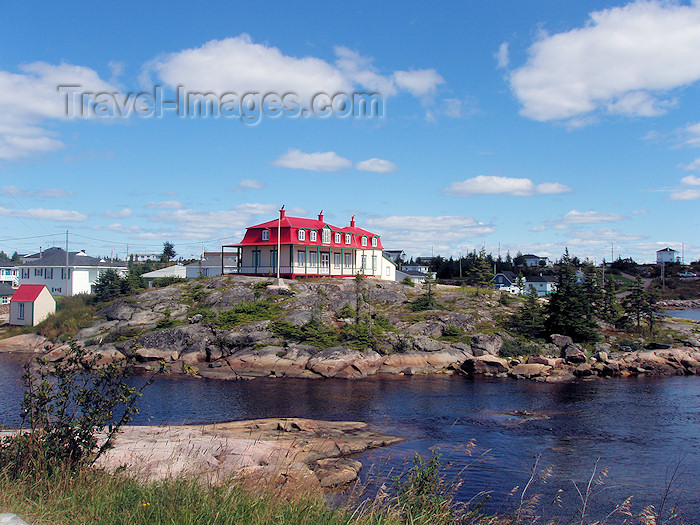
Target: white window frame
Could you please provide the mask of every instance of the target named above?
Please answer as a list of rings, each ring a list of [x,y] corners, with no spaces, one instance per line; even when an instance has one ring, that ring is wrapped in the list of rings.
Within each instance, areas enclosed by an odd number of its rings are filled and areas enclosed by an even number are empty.
[[[317,242],[317,231],[313,230],[311,230],[310,233],[310,242]]]
[[[21,302],[18,302],[18,320],[24,320],[25,316],[25,304]]]
[[[378,256],[374,255],[372,257],[372,269],[373,273],[375,273],[377,268],[377,257]]]
[[[306,265],[306,252],[304,251],[298,251],[297,254],[297,262],[298,266],[303,267]]]
[[[317,255],[318,255],[316,251],[312,251],[310,252],[309,253],[309,266],[316,267],[318,264],[318,259]]]
[[[334,236],[336,245],[337,244],[341,244],[341,234],[340,232],[336,232]]]
[[[334,253],[334,268],[339,269],[341,268],[341,262],[342,264],[341,258],[341,254],[339,253]]]
[[[262,232],[262,240],[264,241],[268,241],[270,237],[270,232],[268,229],[264,229]]]
[[[352,237],[350,233],[346,233],[345,236],[345,244],[351,244]]]
[[[361,241],[361,245],[364,247],[368,246],[367,245],[367,238],[366,236],[362,236]]]
[[[305,241],[305,230],[301,229],[299,229],[298,232],[298,240],[301,241]]]
[[[345,268],[351,268],[352,266],[352,254],[350,253],[345,253],[345,259],[344,264],[345,262]]]
[[[377,237],[373,237],[372,240],[372,247],[376,247],[378,246],[378,242]]]
[[[325,244],[330,244],[331,242],[331,230],[325,227],[322,231],[322,243]]]

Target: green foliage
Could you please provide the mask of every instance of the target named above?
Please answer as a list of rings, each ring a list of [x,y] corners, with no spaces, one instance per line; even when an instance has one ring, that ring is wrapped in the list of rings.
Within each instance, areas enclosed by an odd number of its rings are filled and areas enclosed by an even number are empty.
[[[452,522],[454,518],[453,496],[441,473],[440,455],[433,452],[428,460],[424,460],[417,452],[413,458],[413,466],[408,472],[401,475],[392,477],[395,487],[396,495],[396,507],[401,514],[405,523],[421,523],[427,518],[441,522]]]
[[[546,331],[551,334],[557,333],[570,336],[574,341],[581,342],[594,341],[598,338],[597,325],[594,319],[594,307],[583,283],[576,282],[576,262],[570,257],[567,248],[560,264],[560,273],[556,292],[550,295],[545,324]]]
[[[512,358],[521,356],[538,355],[541,353],[541,349],[538,345],[533,343],[515,339],[509,339],[504,341],[503,345],[499,350],[499,355],[504,358]]]
[[[342,319],[347,319],[354,318],[356,314],[355,310],[348,304],[350,303],[346,303],[338,312],[336,315],[337,318]]]
[[[487,257],[484,247],[482,248],[475,260],[468,274],[470,283],[477,287],[479,289],[489,287],[494,277],[493,269],[493,265]]]
[[[513,299],[509,296],[511,295],[506,292],[505,293],[501,293],[498,299],[498,303],[504,306],[508,306],[511,304],[512,300]]]
[[[447,326],[443,329],[443,337],[458,337],[465,334],[464,330],[458,327],[451,325]]]
[[[655,306],[657,299],[655,294],[645,288],[641,278],[638,274],[633,285],[630,289],[630,293],[623,301],[623,307],[626,315],[627,315],[636,321],[636,325],[637,331],[641,332],[642,328],[641,323],[642,319],[646,319],[650,335],[653,335],[656,315]]]
[[[400,282],[404,285],[411,287],[415,287],[415,283],[413,281],[410,277],[407,276]]]
[[[530,286],[525,302],[518,312],[514,313],[507,321],[507,326],[516,332],[528,338],[535,338],[543,335],[545,324],[545,308],[539,302],[535,288]]]
[[[162,277],[154,279],[152,283],[153,287],[165,287],[169,286],[173,284],[177,284],[187,282],[187,278],[182,277],[170,276]]]
[[[35,367],[30,363],[26,365],[22,380],[25,388],[22,417],[24,432],[0,440],[0,465],[4,465],[4,473],[14,478],[20,477],[30,472],[46,471],[50,475],[54,472],[62,470],[77,471],[83,466],[92,464],[103,452],[111,446],[114,435],[137,411],[135,404],[145,386],[139,389],[127,385],[125,381],[131,374],[130,364],[126,360],[118,361],[98,367],[98,356],[79,346],[75,343],[71,343],[64,359],[51,364],[37,358]],[[104,431],[106,439],[98,444],[98,433]]]
[[[219,328],[230,330],[240,324],[273,318],[280,310],[279,306],[274,303],[272,298],[264,301],[248,302],[244,302],[225,312],[220,313],[219,317],[215,324]]]
[[[340,331],[336,328],[327,326],[314,319],[313,319],[301,326],[297,326],[285,321],[274,322],[270,324],[270,330],[276,335],[290,341],[306,344],[320,348],[326,348],[336,346],[340,343]]]
[[[163,245],[163,251],[161,255],[161,262],[168,262],[176,256],[176,253],[173,244],[167,241],[165,241]]]
[[[95,307],[91,304],[91,298],[86,294],[78,294],[78,295],[58,298],[57,303],[56,312],[50,315],[35,328],[36,332],[49,339],[55,341],[59,339],[66,340],[76,335],[78,331],[91,325],[94,321]]]

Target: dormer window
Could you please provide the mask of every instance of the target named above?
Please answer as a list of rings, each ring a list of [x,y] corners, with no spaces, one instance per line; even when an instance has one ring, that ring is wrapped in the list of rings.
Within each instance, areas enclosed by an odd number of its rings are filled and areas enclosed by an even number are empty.
[[[361,245],[364,247],[368,246],[367,245],[367,238],[366,236],[362,236],[361,241]]]
[[[325,227],[322,231],[322,242],[325,244],[330,244],[331,240],[331,233],[330,229],[326,228]]]
[[[315,230],[311,230],[313,231],[310,231],[310,241],[312,242],[316,242],[317,240],[317,233]]]
[[[335,242],[336,244],[340,244],[341,242],[341,234],[340,232],[336,232],[335,235]]]
[[[345,244],[351,244],[351,240],[352,238],[351,234],[347,233],[345,235]]]
[[[301,229],[299,229],[298,232],[298,240],[301,241],[305,241],[305,230]]]
[[[373,237],[372,240],[372,247],[376,247],[378,246],[378,242],[377,237]]]
[[[270,237],[270,231],[266,229],[265,228],[262,232],[262,240],[264,241],[268,241]]]

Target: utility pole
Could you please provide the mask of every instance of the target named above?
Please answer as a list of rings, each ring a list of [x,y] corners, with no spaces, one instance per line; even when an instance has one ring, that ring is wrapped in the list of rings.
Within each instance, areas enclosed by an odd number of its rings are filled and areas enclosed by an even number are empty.
[[[70,295],[69,292],[69,232],[67,229],[66,234],[66,263],[65,268],[66,286],[65,295],[66,297]]]

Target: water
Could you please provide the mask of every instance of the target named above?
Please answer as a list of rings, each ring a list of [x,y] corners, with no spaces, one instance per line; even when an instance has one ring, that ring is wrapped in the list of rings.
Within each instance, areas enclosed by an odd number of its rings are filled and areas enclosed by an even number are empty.
[[[563,489],[564,511],[557,509],[555,513],[570,516],[577,502],[573,481],[580,487],[587,482],[599,457],[598,468],[608,467],[605,490],[594,499],[593,512],[601,514],[611,510],[613,504],[632,494],[634,509],[659,502],[667,475],[680,461],[682,471],[675,486],[689,523],[700,523],[700,479],[694,474],[700,470],[700,378],[691,377],[616,379],[556,385],[514,380],[471,380],[461,376],[389,377],[353,381],[273,379],[233,382],[170,377],[161,377],[145,391],[135,424],[202,423],[265,417],[304,417],[335,420],[356,420],[368,422],[373,428],[406,438],[403,443],[360,456],[366,468],[363,477],[401,468],[416,450],[425,456],[438,449],[451,477],[460,472],[466,481],[457,496],[465,502],[482,491],[490,491],[489,509],[509,509],[509,491],[528,482],[534,457],[540,454],[539,467],[551,467],[552,477],[546,485],[536,484],[533,491],[544,494],[543,502],[549,503],[559,488]],[[17,424],[16,406],[21,399],[21,386],[12,379],[20,375],[19,359],[0,355],[0,425]]]
[[[700,309],[687,309],[685,310],[668,310],[665,312],[668,316],[680,318],[700,321]]]

